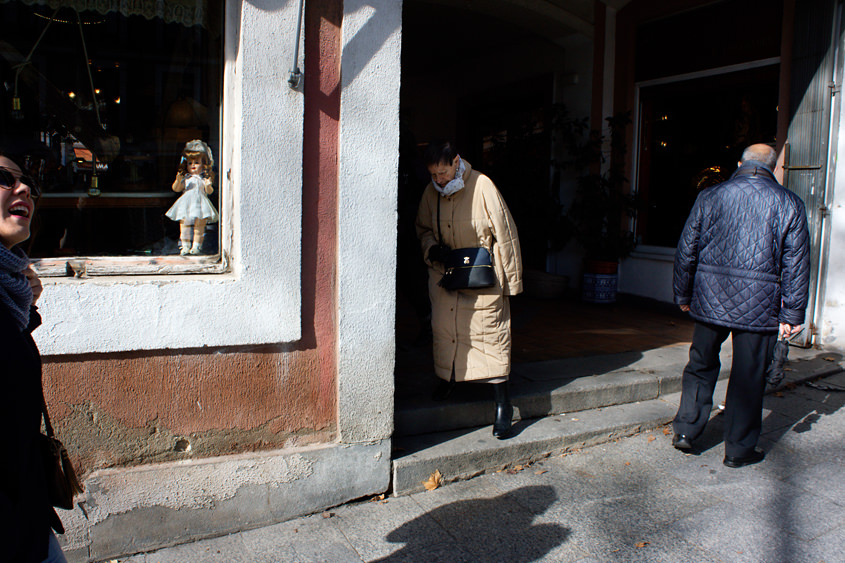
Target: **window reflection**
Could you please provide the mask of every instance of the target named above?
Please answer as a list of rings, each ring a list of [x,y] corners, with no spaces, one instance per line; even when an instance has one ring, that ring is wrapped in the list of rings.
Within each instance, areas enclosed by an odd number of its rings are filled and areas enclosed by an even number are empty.
[[[13,143],[26,152],[25,167],[41,182],[44,194],[39,204],[29,250],[32,257],[91,256],[178,255],[179,224],[164,217],[179,195],[170,190],[186,143],[197,138],[207,142],[214,154],[220,154],[221,53],[222,3],[203,0],[166,0],[154,2],[103,0],[0,0],[0,17],[5,31],[0,39],[0,78],[5,86],[0,92],[0,123],[5,145]],[[219,250],[216,225],[208,225],[202,254],[215,254]],[[209,196],[218,209],[219,188]]]

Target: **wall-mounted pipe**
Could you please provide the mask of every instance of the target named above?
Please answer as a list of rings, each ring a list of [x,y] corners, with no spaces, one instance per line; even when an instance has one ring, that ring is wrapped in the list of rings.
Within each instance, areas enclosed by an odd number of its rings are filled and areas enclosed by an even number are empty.
[[[295,45],[292,68],[289,74],[288,83],[291,89],[298,89],[302,81],[303,74],[298,65],[299,52],[302,27],[303,10],[304,0],[300,0],[299,3],[298,18]]]

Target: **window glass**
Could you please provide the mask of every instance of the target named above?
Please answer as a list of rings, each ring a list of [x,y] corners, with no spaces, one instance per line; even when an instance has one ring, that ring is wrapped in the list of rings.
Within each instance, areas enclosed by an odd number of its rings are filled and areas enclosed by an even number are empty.
[[[189,213],[181,222],[165,215],[180,197],[191,195],[193,204],[219,211],[220,177],[219,171],[222,62],[222,3],[205,0],[0,0],[0,21],[4,26],[0,42],[0,127],[4,145],[12,144],[25,155],[24,165],[43,188],[27,249],[34,258],[124,256],[178,256],[185,228],[202,240],[195,253],[177,260],[217,259],[219,222],[208,216],[201,230],[192,228]],[[177,182],[178,194],[173,188],[184,150],[190,141],[201,141],[208,159],[200,182]]]
[[[645,87],[640,90],[639,143],[637,191],[641,202],[637,220],[637,233],[640,244],[668,247],[676,246],[683,227],[697,195],[702,189],[730,178],[745,147],[755,143],[774,143],[777,123],[778,76],[779,65]]]

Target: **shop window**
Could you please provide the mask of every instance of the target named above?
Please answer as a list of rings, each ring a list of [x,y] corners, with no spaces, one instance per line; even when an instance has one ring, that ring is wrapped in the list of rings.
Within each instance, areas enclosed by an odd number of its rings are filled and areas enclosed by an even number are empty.
[[[639,100],[636,187],[641,204],[637,222],[637,236],[640,244],[667,247],[676,246],[685,221],[700,190],[729,178],[735,169],[744,148],[753,143],[775,143],[776,138],[779,65],[767,63],[754,69],[752,64],[734,72],[714,73],[699,78],[676,80],[668,79],[641,84],[639,88]]]
[[[208,145],[214,163],[204,170],[212,181],[208,202],[226,219],[219,200],[225,174],[220,170],[222,77],[222,3],[209,0],[118,1],[114,0],[0,0],[0,18],[4,29],[0,42],[0,127],[4,144],[14,144],[25,156],[23,164],[40,183],[42,190],[26,251],[39,260],[39,272],[48,275],[79,275],[219,271],[224,265],[218,234],[219,222],[207,221],[202,242],[194,254],[180,255],[180,223],[164,215],[181,195],[171,189],[187,142],[199,140]]]

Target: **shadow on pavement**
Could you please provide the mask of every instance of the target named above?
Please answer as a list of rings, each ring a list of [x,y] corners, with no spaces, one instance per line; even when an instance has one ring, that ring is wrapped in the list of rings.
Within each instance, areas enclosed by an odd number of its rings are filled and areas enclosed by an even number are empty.
[[[545,512],[559,498],[551,486],[529,486],[514,490],[491,499],[477,499],[457,501],[436,508],[404,524],[387,535],[386,539],[391,542],[405,544],[402,548],[388,556],[377,560],[386,563],[432,561],[447,563],[457,562],[498,561],[513,563],[526,563],[537,560],[567,540],[571,534],[571,530],[561,525],[549,523],[533,524],[534,519]],[[432,545],[428,532],[432,519],[455,540],[444,544]],[[521,505],[516,500],[524,495],[541,500],[530,510]]]

